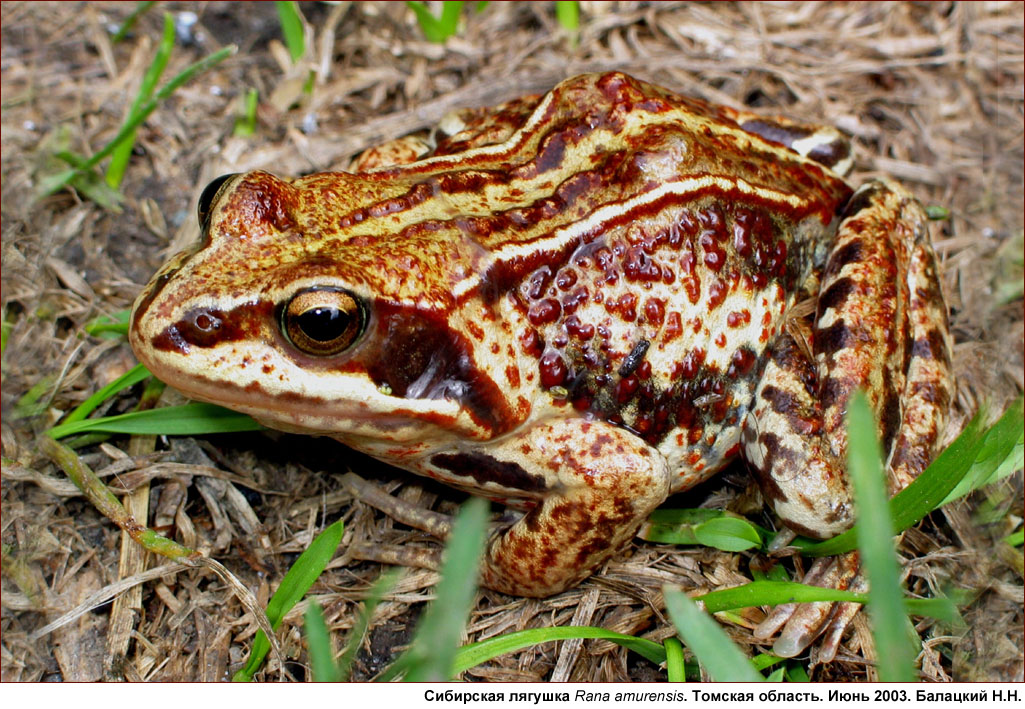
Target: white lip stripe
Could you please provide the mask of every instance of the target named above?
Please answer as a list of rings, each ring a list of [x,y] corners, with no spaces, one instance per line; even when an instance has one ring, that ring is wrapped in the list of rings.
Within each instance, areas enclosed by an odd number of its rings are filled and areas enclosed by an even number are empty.
[[[628,200],[607,204],[596,210],[586,218],[555,230],[548,239],[511,243],[494,251],[480,272],[486,272],[488,267],[542,250],[559,250],[585,233],[632,210],[648,205],[668,195],[685,196],[715,185],[725,192],[734,189],[744,194],[758,197],[765,200],[785,203],[796,209],[805,205],[806,201],[793,194],[755,186],[741,179],[707,175],[667,183]],[[480,275],[473,274],[459,282],[453,289],[453,293],[458,299],[480,285]]]

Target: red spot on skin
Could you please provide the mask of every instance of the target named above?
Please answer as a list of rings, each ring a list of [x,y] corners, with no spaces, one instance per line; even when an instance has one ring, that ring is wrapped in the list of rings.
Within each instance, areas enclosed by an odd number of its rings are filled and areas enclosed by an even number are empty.
[[[568,369],[566,364],[562,357],[558,352],[550,351],[543,356],[539,363],[540,382],[544,388],[551,389],[552,387],[561,386],[565,383],[568,373]]]
[[[782,240],[777,242],[773,255],[773,272],[779,276],[783,276],[786,270],[787,248],[787,244]]]
[[[521,333],[519,338],[523,354],[534,357],[540,357],[543,350],[543,342],[539,334],[534,329],[524,329]]]
[[[560,316],[562,308],[558,300],[549,298],[539,302],[532,306],[528,312],[528,319],[534,326],[542,326],[553,322]]]
[[[519,371],[514,365],[509,365],[506,369],[506,377],[508,382],[511,387],[516,388],[520,386],[520,378]]]
[[[499,344],[496,342],[497,343],[492,343],[491,348],[491,352],[496,355],[498,355],[501,349]]]
[[[699,243],[704,251],[704,256],[703,260],[706,266],[713,271],[719,272],[726,263],[726,252],[714,241],[712,235],[704,234],[699,238]]]
[[[474,322],[466,322],[466,329],[470,334],[474,338],[478,341],[483,341],[485,334],[482,328]]]
[[[747,212],[741,212],[736,215],[733,228],[733,241],[735,249],[738,255],[745,258],[750,255],[752,249],[751,214]]]
[[[681,363],[682,367],[682,375],[687,380],[693,380],[696,376],[705,359],[706,354],[704,350],[699,348],[691,351],[685,356]]]
[[[606,305],[606,309],[613,313],[618,311],[620,318],[627,322],[632,322],[636,320],[637,314],[636,310],[637,306],[637,296],[632,293],[624,293],[615,304],[610,303]]]
[[[531,300],[535,300],[541,297],[544,293],[552,277],[552,273],[550,267],[546,265],[533,272],[527,282],[526,294]]]
[[[716,337],[714,341],[717,347],[721,349],[725,347],[727,343],[727,339],[726,338],[725,333],[719,333]]]
[[[727,319],[727,325],[732,328],[739,327],[750,323],[751,319],[751,313],[746,309],[739,311],[735,311],[728,314]]]
[[[680,313],[674,311],[669,313],[666,319],[663,331],[663,337],[665,343],[671,342],[679,337],[682,331],[682,326]]]
[[[560,272],[556,278],[556,284],[560,290],[566,291],[576,283],[577,279],[577,275],[575,271],[571,269],[565,269]]]
[[[644,309],[644,316],[645,322],[650,323],[656,326],[661,325],[665,316],[665,309],[664,302],[660,299],[654,298],[650,298],[645,302]]]
[[[565,320],[565,326],[566,330],[570,336],[583,340],[589,340],[595,335],[595,326],[589,323],[582,323],[577,316],[573,315]]]
[[[638,367],[635,374],[640,380],[645,380],[650,378],[652,369],[650,361],[644,360]]]
[[[733,353],[733,358],[730,364],[730,371],[732,375],[741,374],[747,374],[754,365],[754,352],[746,347],[742,347]]]
[[[630,375],[620,380],[617,385],[616,390],[616,396],[618,403],[623,404],[627,402],[631,398],[638,388],[639,382],[636,376]]]
[[[589,298],[589,294],[586,287],[578,287],[573,293],[566,296],[561,301],[564,314],[571,314],[575,312],[579,306],[587,302]]]
[[[724,301],[728,291],[728,286],[721,280],[716,278],[710,283],[706,300],[706,305],[709,312],[720,306]]]
[[[662,274],[659,265],[647,255],[642,247],[632,247],[627,252],[623,264],[623,271],[627,279],[631,281],[652,282],[661,280]]]

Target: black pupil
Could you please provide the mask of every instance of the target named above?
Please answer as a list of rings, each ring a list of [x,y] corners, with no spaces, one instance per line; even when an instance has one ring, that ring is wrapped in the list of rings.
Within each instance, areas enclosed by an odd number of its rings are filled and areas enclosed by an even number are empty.
[[[349,324],[349,315],[338,308],[322,306],[309,309],[298,316],[298,325],[304,334],[311,339],[320,342],[328,342],[342,335],[346,330]]]

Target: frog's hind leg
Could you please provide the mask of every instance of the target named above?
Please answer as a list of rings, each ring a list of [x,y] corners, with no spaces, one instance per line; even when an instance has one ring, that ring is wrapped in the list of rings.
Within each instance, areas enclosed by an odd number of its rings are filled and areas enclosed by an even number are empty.
[[[943,427],[951,390],[949,331],[924,212],[919,204],[898,186],[878,180],[853,196],[823,274],[813,341],[813,363],[788,333],[779,335],[757,391],[755,405],[744,427],[745,457],[759,475],[766,496],[789,527],[813,536],[828,538],[853,524],[851,493],[843,470],[847,444],[844,417],[849,397],[857,387],[865,390],[876,414],[878,431],[888,455],[891,495],[904,487],[928,465]],[[757,630],[756,636],[768,637],[786,623],[773,649],[790,657],[805,648],[822,630],[831,629],[821,655],[828,660],[835,652],[843,629],[853,615],[850,607],[833,608],[830,604],[809,604],[798,607],[778,607]],[[861,584],[856,553],[830,561],[818,561],[809,574],[812,583],[837,589]]]

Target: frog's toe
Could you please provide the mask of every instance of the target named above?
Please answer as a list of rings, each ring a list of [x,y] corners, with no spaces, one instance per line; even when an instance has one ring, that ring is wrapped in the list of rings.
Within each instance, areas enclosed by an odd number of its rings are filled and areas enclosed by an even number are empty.
[[[795,657],[810,645],[826,628],[834,610],[835,603],[823,602],[798,605],[786,622],[779,636],[773,645],[773,652],[782,657]]]
[[[782,604],[776,607],[754,631],[755,638],[768,639],[778,631],[781,633],[773,645],[773,652],[782,657],[794,657],[806,649],[822,634],[826,634],[819,652],[821,661],[827,662],[834,658],[844,631],[860,605],[849,603],[818,602],[802,604]],[[823,558],[816,561],[803,579],[803,583],[831,589],[844,590],[860,585],[858,554],[854,552],[834,558]]]

